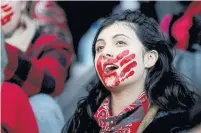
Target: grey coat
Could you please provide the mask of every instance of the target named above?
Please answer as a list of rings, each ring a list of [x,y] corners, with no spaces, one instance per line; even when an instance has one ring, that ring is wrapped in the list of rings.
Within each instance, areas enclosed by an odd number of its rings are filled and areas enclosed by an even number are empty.
[[[181,51],[177,50],[176,53],[176,55],[174,61],[174,65],[176,69],[179,72],[183,74],[192,80],[192,81],[196,88],[196,90],[200,95],[201,93],[201,46],[199,45],[195,45],[197,50],[196,52],[192,53],[193,52]]]

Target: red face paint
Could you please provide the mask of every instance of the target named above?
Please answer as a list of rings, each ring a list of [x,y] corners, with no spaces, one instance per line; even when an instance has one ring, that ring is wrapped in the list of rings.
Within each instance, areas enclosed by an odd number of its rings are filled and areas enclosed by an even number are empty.
[[[3,26],[10,22],[12,17],[14,13],[12,11],[12,7],[7,4],[2,6],[1,7],[1,11],[5,13],[6,15],[2,17],[1,18],[1,25]]]
[[[135,58],[135,54],[132,54],[122,60],[120,63],[121,68],[122,66],[130,61]]]
[[[132,70],[131,69],[137,66],[137,62],[135,61],[133,61],[126,66],[124,68],[120,73],[119,76],[116,71],[116,70],[109,72],[108,73],[104,72],[105,67],[108,65],[117,65],[117,63],[119,67],[121,67],[128,63],[130,61],[134,59],[135,58],[135,54],[130,54],[129,56],[129,50],[125,50],[116,56],[116,58],[110,59],[108,59],[102,66],[102,62],[103,58],[104,57],[100,56],[97,61],[97,68],[99,75],[103,82],[106,87],[118,86],[119,84],[129,77],[134,75],[134,71]],[[111,78],[109,77],[113,77],[114,79],[112,86],[108,86],[106,82],[107,78]]]
[[[128,73],[134,66],[135,68],[137,64],[136,61],[133,61],[133,62],[129,64],[121,71],[120,76],[123,77],[124,77],[126,73]]]
[[[129,50],[126,50],[122,52],[123,53],[118,54],[116,58],[118,59],[116,60],[121,60],[121,59],[129,54]]]
[[[107,65],[112,64],[118,63],[121,59],[129,54],[129,50],[126,50],[122,52],[123,53],[118,54],[116,58],[112,59],[108,59],[104,64],[105,65],[109,64]]]
[[[125,78],[122,78],[121,82],[122,82],[126,79],[133,75],[134,75],[134,71],[130,71],[126,76]]]
[[[113,85],[116,86],[118,86],[120,82],[118,77],[117,72],[114,72],[116,71],[106,74],[104,73],[103,69],[102,65],[103,67],[102,62],[103,58],[104,57],[100,56],[97,61],[97,68],[99,75],[103,82],[105,86],[110,88],[112,86],[108,86],[106,82],[106,79],[112,76],[115,78],[114,83]]]

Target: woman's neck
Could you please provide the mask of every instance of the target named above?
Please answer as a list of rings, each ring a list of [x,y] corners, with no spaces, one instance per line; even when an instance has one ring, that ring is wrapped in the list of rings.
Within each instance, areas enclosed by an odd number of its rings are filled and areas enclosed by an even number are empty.
[[[117,92],[111,92],[111,103],[112,115],[116,116],[120,114],[123,110],[135,101],[137,100],[140,95],[144,90],[144,81],[142,80],[137,83],[133,84],[131,84],[122,88],[121,91]]]

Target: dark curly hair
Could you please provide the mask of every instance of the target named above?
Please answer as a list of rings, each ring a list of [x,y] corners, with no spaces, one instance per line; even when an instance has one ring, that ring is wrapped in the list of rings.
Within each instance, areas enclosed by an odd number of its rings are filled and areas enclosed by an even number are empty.
[[[157,50],[159,57],[156,63],[153,67],[149,69],[145,82],[145,88],[151,104],[156,105],[159,109],[169,111],[185,111],[189,109],[194,103],[193,92],[188,89],[186,84],[182,81],[180,77],[175,71],[172,64],[173,58],[173,46],[168,43],[165,38],[157,22],[151,18],[147,17],[139,11],[133,12],[128,10],[119,15],[113,14],[110,16],[103,22],[94,39],[93,46],[93,55],[95,58],[95,43],[99,34],[102,30],[115,23],[122,22],[126,22],[134,24],[136,26],[134,30],[147,51],[152,50]],[[76,110],[70,121],[66,125],[63,129],[62,133],[95,133],[99,132],[100,128],[95,120],[93,116],[103,101],[110,93],[104,86],[98,78],[95,87],[90,91],[88,96],[80,101]],[[130,28],[134,28],[131,25]]]

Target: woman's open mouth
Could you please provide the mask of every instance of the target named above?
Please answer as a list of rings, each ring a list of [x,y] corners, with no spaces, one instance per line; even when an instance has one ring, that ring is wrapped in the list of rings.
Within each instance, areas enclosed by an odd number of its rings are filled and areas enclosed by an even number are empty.
[[[106,63],[103,65],[103,69],[105,73],[109,73],[114,72],[117,68],[118,70],[119,66],[115,64],[110,63]]]

